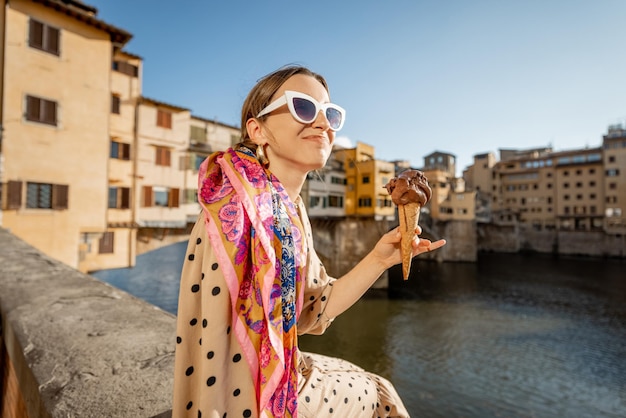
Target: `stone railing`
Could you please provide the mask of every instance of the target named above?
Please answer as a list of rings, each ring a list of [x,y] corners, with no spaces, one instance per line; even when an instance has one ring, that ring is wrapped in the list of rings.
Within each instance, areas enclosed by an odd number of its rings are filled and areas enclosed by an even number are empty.
[[[50,258],[1,228],[0,230],[0,417],[169,417],[171,408],[175,333],[175,316]]]

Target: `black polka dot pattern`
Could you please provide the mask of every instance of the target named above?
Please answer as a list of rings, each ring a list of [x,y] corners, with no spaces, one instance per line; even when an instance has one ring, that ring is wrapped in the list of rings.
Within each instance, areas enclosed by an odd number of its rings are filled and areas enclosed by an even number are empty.
[[[409,417],[400,399],[390,383],[376,375],[371,374],[356,366],[344,360],[308,353],[302,353],[304,359],[310,372],[302,376],[307,381],[299,395],[299,414],[305,416],[321,416],[354,417],[366,416],[385,417],[392,416]],[[372,386],[377,390],[371,391]],[[371,415],[366,411],[373,411]]]
[[[249,375],[248,362],[232,326],[232,310],[229,290],[211,244],[207,241],[202,220],[192,233],[183,269],[176,338],[175,408],[177,415],[189,417],[218,416],[225,418],[257,416],[254,383],[242,377]],[[347,362],[322,356],[312,356],[302,353],[308,360],[300,377],[307,379],[298,396],[299,416],[328,416],[332,417],[373,416],[408,416],[397,394],[390,383]],[[298,331],[322,333],[332,320],[325,315],[326,306],[330,298],[334,279],[328,277],[312,246],[312,239],[307,235],[309,249],[307,253],[309,270],[306,275],[304,303],[298,324]],[[214,409],[219,403],[220,409]]]

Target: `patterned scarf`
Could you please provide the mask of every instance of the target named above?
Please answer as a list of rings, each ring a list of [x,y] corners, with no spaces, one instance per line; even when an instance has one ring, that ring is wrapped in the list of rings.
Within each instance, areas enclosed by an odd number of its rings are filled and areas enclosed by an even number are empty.
[[[198,197],[203,210],[207,232],[228,285],[232,307],[232,329],[242,348],[255,384],[260,415],[268,417],[297,416],[297,340],[296,323],[302,308],[303,298],[302,287],[306,262],[304,241],[302,235],[303,228],[294,205],[276,177],[262,167],[250,150],[229,150],[210,155],[200,166]]]

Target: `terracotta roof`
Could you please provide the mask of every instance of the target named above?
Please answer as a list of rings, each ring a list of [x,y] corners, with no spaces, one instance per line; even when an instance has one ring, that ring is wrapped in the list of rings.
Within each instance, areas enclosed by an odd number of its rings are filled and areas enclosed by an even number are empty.
[[[96,18],[97,10],[95,7],[89,6],[78,0],[33,0],[33,2],[38,3],[55,10],[68,16],[74,18],[87,24],[109,33],[112,42],[116,44],[124,45],[132,38],[132,34],[122,29],[116,27]]]
[[[141,97],[140,98],[140,103],[152,104],[158,106],[167,107],[173,110],[180,111],[189,111],[190,109],[171,104],[153,99],[143,96]]]

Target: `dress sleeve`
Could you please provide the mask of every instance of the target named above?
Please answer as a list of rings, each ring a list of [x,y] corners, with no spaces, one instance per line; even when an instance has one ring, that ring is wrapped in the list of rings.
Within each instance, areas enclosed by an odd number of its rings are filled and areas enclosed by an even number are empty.
[[[300,199],[298,207],[304,230],[304,235],[307,242],[308,252],[306,274],[306,280],[304,288],[304,297],[302,310],[298,322],[298,334],[313,334],[318,335],[323,334],[334,319],[327,316],[325,312],[326,306],[331,296],[333,285],[336,279],[328,275],[324,266],[317,254],[314,248],[310,223],[303,204]]]

